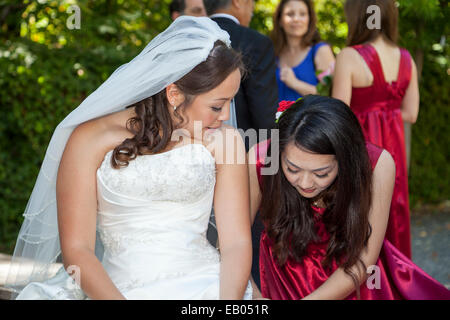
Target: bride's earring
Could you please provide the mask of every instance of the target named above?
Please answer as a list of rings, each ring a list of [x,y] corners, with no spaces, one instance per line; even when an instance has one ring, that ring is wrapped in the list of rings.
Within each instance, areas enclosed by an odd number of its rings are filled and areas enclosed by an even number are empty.
[[[170,105],[172,106],[174,111],[176,111],[177,107],[177,106],[174,105],[173,101],[170,101]]]

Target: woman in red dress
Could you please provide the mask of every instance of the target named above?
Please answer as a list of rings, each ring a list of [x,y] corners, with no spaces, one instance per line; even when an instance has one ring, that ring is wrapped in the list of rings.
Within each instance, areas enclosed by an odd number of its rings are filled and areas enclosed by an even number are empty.
[[[389,152],[365,141],[358,120],[346,104],[336,99],[317,96],[308,96],[294,104],[280,115],[277,127],[280,139],[272,135],[273,141],[264,141],[249,150],[251,210],[253,220],[258,209],[265,227],[260,240],[260,272],[262,297],[272,299],[398,299],[450,299],[450,291],[429,276],[392,245],[385,237],[395,177],[395,164]],[[279,163],[281,168],[271,175],[274,164]],[[254,287],[255,296],[260,292]]]
[[[408,51],[397,46],[397,27],[398,11],[393,0],[347,0],[345,6],[349,29],[347,43],[349,47],[343,49],[338,56],[335,71],[332,96],[347,103],[356,115],[362,127],[366,140],[387,150],[392,156],[396,165],[396,174],[386,238],[406,256],[411,259],[410,221],[406,154],[403,122],[415,123],[419,108],[419,94],[416,67]],[[367,27],[376,20],[368,20],[371,16],[366,14],[368,6],[375,4],[380,8],[379,16],[381,29]]]

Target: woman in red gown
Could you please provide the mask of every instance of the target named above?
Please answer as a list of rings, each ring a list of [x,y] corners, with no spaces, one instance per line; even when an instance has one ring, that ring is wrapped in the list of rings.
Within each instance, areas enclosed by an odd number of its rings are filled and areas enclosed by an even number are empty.
[[[450,299],[450,291],[428,275],[392,245],[385,237],[395,177],[395,163],[388,152],[364,140],[363,134],[356,117],[342,101],[327,97],[307,96],[282,113],[277,126],[279,138],[272,136],[273,141],[265,141],[253,147],[249,152],[251,211],[253,220],[258,209],[265,227],[260,240],[260,273],[262,297],[272,299],[398,299]],[[281,168],[274,174],[269,173],[277,162]],[[256,298],[260,292],[254,287]]]
[[[368,6],[374,3],[373,1],[359,0],[347,0],[345,6],[347,20],[349,28],[347,43],[349,47],[343,49],[338,56],[336,66],[333,84],[333,96],[347,103],[356,115],[362,127],[366,140],[387,150],[392,156],[396,165],[396,174],[394,190],[391,204],[389,221],[385,237],[406,256],[411,259],[410,219],[406,154],[403,122],[415,123],[419,108],[419,94],[416,67],[408,51],[397,46],[397,27],[398,11],[393,0],[375,0],[380,9],[381,21],[381,29],[367,27],[371,16],[366,14]]]

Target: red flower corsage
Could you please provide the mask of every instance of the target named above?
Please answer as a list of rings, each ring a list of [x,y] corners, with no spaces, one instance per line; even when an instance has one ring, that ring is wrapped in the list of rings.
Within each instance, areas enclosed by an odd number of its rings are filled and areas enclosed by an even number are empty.
[[[276,113],[276,121],[274,122],[278,123],[278,121],[283,112],[291,107],[296,101],[288,101],[284,100],[279,102],[279,106]]]

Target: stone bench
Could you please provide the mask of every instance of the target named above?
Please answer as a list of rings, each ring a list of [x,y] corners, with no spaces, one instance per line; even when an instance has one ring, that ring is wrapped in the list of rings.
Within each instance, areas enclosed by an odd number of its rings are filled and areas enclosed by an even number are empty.
[[[0,253],[0,300],[10,300],[16,298],[16,293],[10,289],[5,287],[6,280],[11,263],[12,256]],[[54,263],[49,271],[55,274],[58,269],[63,265],[59,263]],[[24,272],[29,272],[32,267],[33,269],[33,263],[30,263],[30,266],[22,265]]]
[[[12,290],[4,287],[0,286],[0,300],[12,300],[15,295]]]
[[[0,254],[0,300],[10,300],[14,294],[11,289],[3,287],[6,281],[6,278],[11,259],[11,256],[4,254]]]

